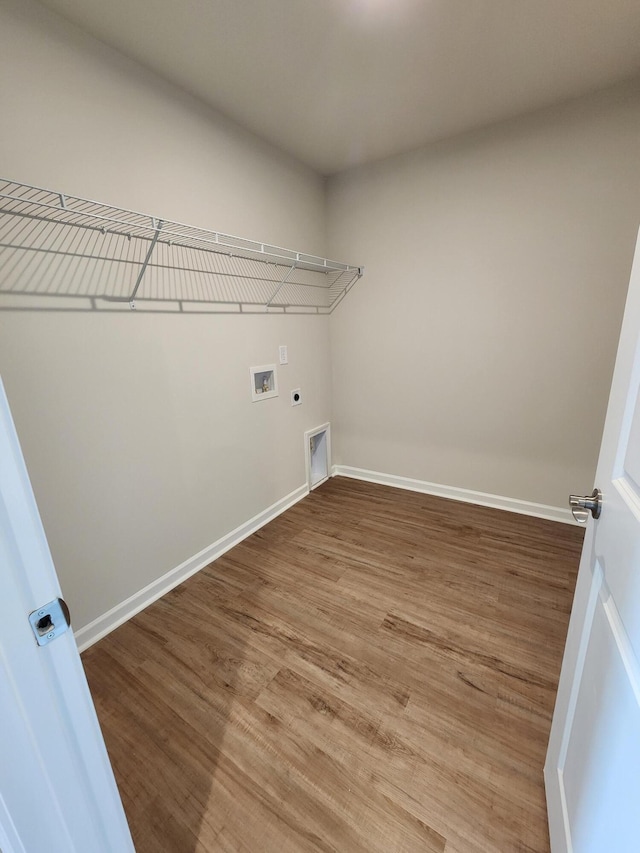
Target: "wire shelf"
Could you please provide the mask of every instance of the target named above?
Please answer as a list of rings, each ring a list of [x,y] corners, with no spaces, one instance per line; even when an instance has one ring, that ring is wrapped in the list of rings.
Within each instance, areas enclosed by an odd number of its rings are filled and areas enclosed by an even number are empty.
[[[118,306],[118,302],[132,308],[161,307],[165,310],[205,310],[213,312],[331,313],[362,274],[364,269],[295,251],[194,227],[0,178],[0,296],[16,298],[29,296],[74,298],[73,305],[93,309]]]

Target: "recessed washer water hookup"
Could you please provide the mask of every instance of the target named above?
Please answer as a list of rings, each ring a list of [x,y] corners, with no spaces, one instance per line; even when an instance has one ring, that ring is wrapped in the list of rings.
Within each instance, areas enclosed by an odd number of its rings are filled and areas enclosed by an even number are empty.
[[[254,402],[269,399],[278,396],[277,376],[275,364],[265,365],[250,368],[251,390],[252,399]]]

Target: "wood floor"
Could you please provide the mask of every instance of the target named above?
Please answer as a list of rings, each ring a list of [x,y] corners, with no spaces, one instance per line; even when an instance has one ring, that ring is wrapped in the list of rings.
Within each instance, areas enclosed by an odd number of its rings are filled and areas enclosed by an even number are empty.
[[[138,853],[263,853],[302,853],[306,851],[459,853],[549,851],[542,771],[582,537],[578,528],[336,477],[266,527],[87,651],[83,659]]]

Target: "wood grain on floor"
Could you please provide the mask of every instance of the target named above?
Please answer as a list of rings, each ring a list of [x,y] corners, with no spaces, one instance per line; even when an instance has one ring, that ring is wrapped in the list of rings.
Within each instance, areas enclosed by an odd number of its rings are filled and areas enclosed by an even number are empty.
[[[283,515],[85,652],[83,660],[138,853],[265,852],[420,853],[549,853],[542,771],[583,533],[574,527],[336,477]]]

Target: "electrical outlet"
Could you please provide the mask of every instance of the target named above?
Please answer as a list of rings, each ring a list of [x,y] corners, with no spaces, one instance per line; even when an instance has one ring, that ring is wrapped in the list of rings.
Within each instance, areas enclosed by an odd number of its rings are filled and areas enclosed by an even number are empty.
[[[291,406],[297,406],[302,404],[302,398],[300,389],[295,389],[291,391]]]
[[[279,361],[281,365],[288,364],[288,350],[287,345],[279,345]]]

